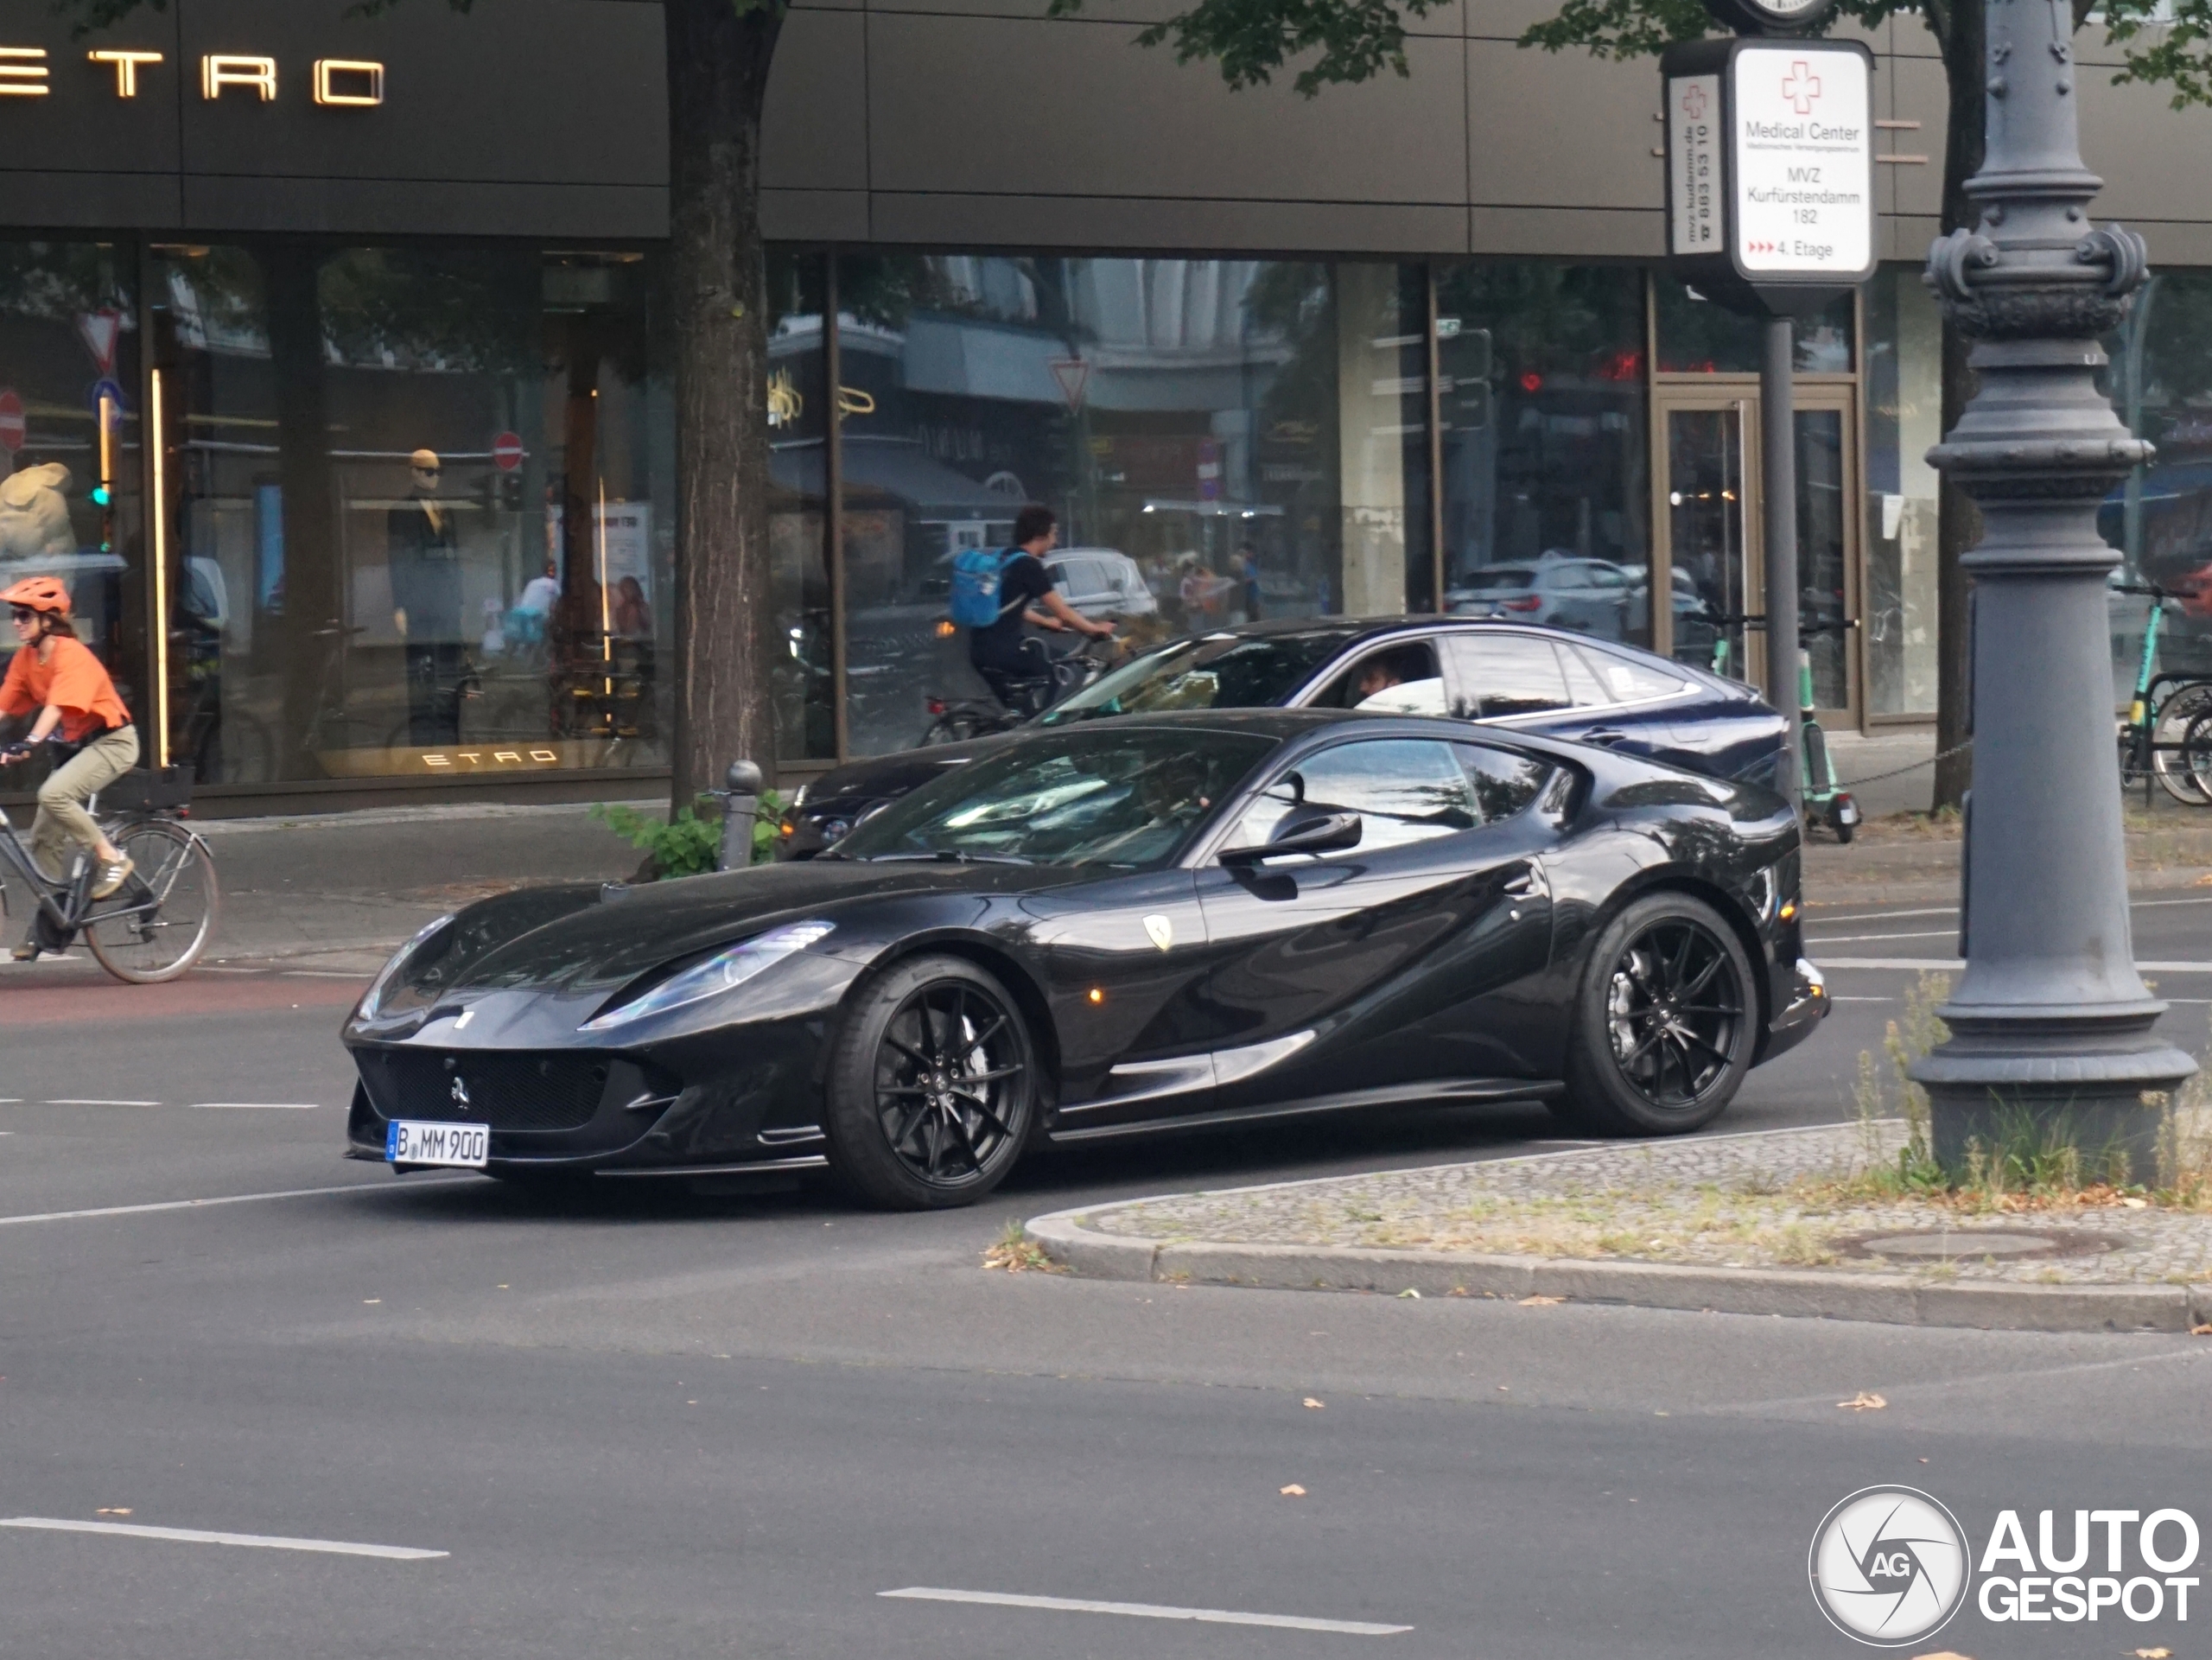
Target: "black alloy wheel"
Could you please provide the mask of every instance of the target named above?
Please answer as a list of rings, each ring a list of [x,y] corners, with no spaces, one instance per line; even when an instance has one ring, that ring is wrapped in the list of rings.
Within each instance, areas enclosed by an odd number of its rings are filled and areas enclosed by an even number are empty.
[[[895,1209],[940,1208],[974,1203],[1003,1180],[1029,1138],[1038,1092],[1032,1040],[1015,1002],[995,977],[964,959],[931,956],[900,963],[858,989],[834,1050],[827,1130],[833,1166],[849,1186],[868,1203]]]
[[[1757,1036],[1758,1012],[1749,957],[1734,932],[1707,904],[1688,895],[1667,892],[1632,903],[1600,933],[1578,998],[1563,1114],[1605,1135],[1680,1134],[1707,1123],[1726,1107],[1747,1073]]]

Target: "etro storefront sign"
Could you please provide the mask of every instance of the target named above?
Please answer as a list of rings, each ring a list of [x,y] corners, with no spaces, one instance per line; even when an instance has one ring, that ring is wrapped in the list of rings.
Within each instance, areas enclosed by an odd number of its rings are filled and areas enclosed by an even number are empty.
[[[201,99],[213,102],[231,95],[274,104],[280,97],[280,65],[274,56],[243,54],[207,54],[197,58],[197,84]],[[378,107],[385,100],[385,65],[375,60],[325,58],[314,60],[305,76],[313,103],[330,108]],[[53,53],[42,47],[0,45],[0,98],[42,98],[73,91],[66,73],[71,54]],[[168,65],[168,54],[152,50],[98,48],[85,54],[84,89],[128,100],[138,97],[143,85]]]

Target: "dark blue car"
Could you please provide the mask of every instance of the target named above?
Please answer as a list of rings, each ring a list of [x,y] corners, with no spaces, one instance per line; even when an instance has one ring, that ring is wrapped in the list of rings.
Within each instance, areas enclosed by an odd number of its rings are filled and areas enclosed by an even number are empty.
[[[1121,715],[1219,708],[1312,707],[1465,718],[1605,746],[1725,779],[1773,785],[1785,730],[1784,719],[1747,687],[1636,648],[1556,629],[1499,620],[1446,616],[1374,620],[1302,619],[1239,625],[1182,639],[1147,651],[1039,717],[1046,725],[1079,722]],[[988,739],[857,760],[812,781],[785,815],[778,841],[782,857],[806,858],[843,835],[861,816],[1001,740]]]

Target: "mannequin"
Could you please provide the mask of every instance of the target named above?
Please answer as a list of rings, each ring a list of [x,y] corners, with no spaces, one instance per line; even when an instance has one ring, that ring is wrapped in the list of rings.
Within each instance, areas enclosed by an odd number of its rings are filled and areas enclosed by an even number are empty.
[[[459,741],[456,689],[463,665],[461,568],[454,511],[439,498],[442,466],[436,452],[423,448],[410,456],[411,483],[408,499],[388,512],[388,556],[394,605],[394,626],[404,644],[408,684],[410,742],[419,745],[438,745]]]

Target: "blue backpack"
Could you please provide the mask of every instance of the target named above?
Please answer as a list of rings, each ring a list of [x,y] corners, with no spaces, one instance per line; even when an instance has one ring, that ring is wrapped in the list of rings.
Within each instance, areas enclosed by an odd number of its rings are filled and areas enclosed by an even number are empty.
[[[1004,567],[1017,550],[963,548],[954,556],[950,582],[950,619],[957,626],[969,628],[989,627],[998,622],[1002,614],[1001,594]]]

